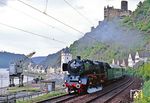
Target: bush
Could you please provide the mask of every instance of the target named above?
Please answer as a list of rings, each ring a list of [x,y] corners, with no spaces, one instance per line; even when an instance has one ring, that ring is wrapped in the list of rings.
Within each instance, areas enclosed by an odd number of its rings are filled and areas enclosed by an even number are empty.
[[[149,75],[150,71],[150,63],[145,63],[147,64],[144,64],[137,69],[130,69],[132,68],[127,69],[127,74],[129,75],[141,77],[143,78],[145,82],[144,83],[142,91],[143,91],[141,95],[143,95],[137,99],[135,99],[134,103],[150,103],[150,73]]]
[[[123,23],[125,23],[129,22],[131,18],[127,16],[127,17],[124,18]]]
[[[142,96],[136,99],[135,98],[135,103],[150,103],[150,80],[148,82],[147,80],[144,84],[143,89],[142,95],[141,93]]]
[[[144,94],[146,97],[150,97],[150,79],[148,82],[147,80],[144,84],[143,90]]]
[[[123,23],[127,25],[129,27],[133,26],[133,27],[143,31],[146,32],[150,29],[150,14],[149,16],[150,12],[150,0],[145,0],[142,4],[142,2],[139,3],[138,8],[134,11],[132,15],[124,18]]]

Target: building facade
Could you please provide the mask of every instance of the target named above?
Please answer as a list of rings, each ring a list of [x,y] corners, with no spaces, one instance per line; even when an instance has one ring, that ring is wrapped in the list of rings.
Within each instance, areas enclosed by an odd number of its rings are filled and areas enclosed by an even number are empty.
[[[64,49],[61,51],[61,69],[63,65],[63,63],[68,63],[71,59],[72,61],[72,53],[71,55],[70,51],[68,47]]]

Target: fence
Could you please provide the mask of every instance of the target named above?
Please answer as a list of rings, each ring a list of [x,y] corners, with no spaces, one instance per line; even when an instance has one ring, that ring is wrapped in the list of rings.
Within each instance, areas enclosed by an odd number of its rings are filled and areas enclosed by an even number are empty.
[[[30,93],[30,95],[27,91],[27,94],[21,95],[19,96],[18,94],[14,94],[4,95],[0,96],[0,103],[16,103],[17,100],[24,100],[31,99],[36,97],[41,96],[45,94],[47,94],[47,92],[40,92]],[[66,90],[63,88],[55,90],[58,91],[62,92]]]

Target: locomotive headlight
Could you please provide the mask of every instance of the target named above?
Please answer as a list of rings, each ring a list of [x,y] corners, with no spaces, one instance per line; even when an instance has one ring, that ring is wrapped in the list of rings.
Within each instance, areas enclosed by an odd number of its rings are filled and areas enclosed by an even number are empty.
[[[80,88],[80,84],[76,84],[76,88]]]

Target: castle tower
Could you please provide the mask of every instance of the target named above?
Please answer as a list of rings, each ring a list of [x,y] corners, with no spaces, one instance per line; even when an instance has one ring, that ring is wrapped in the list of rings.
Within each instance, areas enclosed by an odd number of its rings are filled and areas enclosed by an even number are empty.
[[[70,51],[68,47],[66,48],[61,51],[61,69],[63,64],[64,63],[68,63],[71,59],[72,61],[72,53],[71,55]]]
[[[128,2],[124,0],[122,0],[121,3],[121,10],[123,10],[127,11],[128,9]]]
[[[133,67],[134,63],[132,58],[131,55],[132,54],[129,54],[128,61],[128,65],[129,67]]]
[[[140,59],[139,54],[140,53],[136,52],[135,59],[135,63],[139,62]]]

